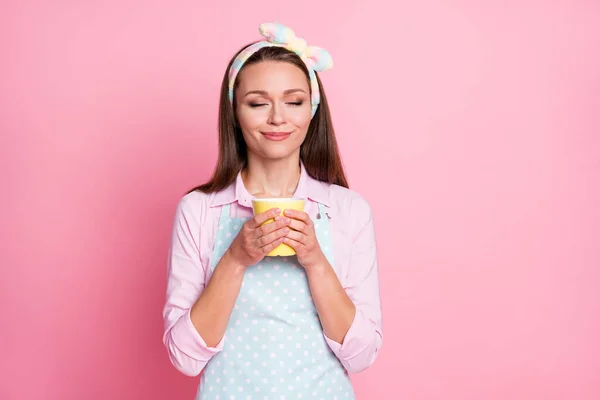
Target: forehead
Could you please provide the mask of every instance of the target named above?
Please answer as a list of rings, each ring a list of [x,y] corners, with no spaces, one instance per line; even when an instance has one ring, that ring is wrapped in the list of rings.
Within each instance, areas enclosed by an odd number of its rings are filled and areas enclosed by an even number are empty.
[[[308,93],[309,87],[309,82],[304,72],[298,67],[292,64],[285,62],[264,61],[258,63],[249,65],[243,68],[239,75],[237,84],[239,90],[247,91],[252,90],[264,90],[272,92],[284,91],[288,89],[296,88],[305,89]]]

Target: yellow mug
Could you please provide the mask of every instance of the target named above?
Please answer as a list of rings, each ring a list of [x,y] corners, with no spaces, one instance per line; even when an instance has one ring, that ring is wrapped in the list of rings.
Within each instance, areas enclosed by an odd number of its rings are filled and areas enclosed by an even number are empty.
[[[279,208],[282,216],[285,210],[290,209],[304,211],[304,200],[292,198],[257,198],[252,200],[254,215],[265,212],[273,208]],[[277,247],[267,254],[267,256],[291,256],[296,254],[295,250],[291,247],[284,243],[280,243]],[[270,219],[264,222],[263,225],[274,221],[274,219]]]

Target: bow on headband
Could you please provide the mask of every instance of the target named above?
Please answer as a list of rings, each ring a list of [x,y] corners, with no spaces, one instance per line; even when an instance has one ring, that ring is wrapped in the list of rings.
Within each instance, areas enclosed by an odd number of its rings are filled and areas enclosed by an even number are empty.
[[[309,73],[311,89],[311,95],[312,117],[315,114],[320,101],[319,85],[316,77],[315,71],[319,72],[327,70],[333,67],[333,61],[331,55],[325,50],[316,46],[309,46],[305,40],[296,36],[292,29],[278,23],[262,23],[259,28],[261,35],[267,39],[253,44],[241,51],[233,62],[229,72],[229,100],[233,103],[233,91],[236,77],[244,64],[253,54],[262,48],[267,47],[276,46],[283,47],[297,54],[303,61],[307,67]]]

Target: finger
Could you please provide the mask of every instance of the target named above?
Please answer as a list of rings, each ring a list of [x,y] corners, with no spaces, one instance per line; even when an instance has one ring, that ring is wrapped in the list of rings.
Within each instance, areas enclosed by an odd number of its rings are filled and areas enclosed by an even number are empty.
[[[293,239],[288,236],[288,237],[283,238],[283,243],[284,243],[293,248],[296,252],[301,251],[301,250],[304,246],[302,243]]]
[[[258,227],[268,220],[275,217],[280,214],[281,210],[277,208],[273,208],[266,211],[262,213],[257,214],[250,220],[251,222],[251,226],[252,228],[256,228]]]
[[[295,219],[291,219],[291,221],[289,225],[290,228],[296,231],[302,232],[306,234],[308,233],[307,227],[308,227],[306,223],[302,221]]]
[[[274,222],[269,223],[262,225],[257,228],[256,237],[258,238],[264,236],[284,227],[289,225],[291,221],[290,218],[277,216]]]
[[[263,247],[282,237],[286,236],[290,231],[289,227],[284,227],[265,235],[258,238],[258,247]]]
[[[290,231],[286,236],[288,238],[300,243],[303,243],[304,245],[307,236],[304,234],[303,233],[291,230]]]
[[[284,241],[285,237],[281,237],[276,240],[264,246],[260,249],[265,255],[272,251]]]
[[[307,213],[297,210],[289,209],[284,211],[284,215],[288,217],[302,221],[308,224],[310,220],[310,218]]]

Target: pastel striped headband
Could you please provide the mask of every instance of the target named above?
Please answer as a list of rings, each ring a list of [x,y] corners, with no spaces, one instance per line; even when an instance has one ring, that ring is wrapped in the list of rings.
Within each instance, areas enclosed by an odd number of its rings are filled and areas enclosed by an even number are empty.
[[[233,62],[229,71],[229,100],[233,105],[233,99],[235,80],[242,67],[249,57],[259,50],[265,47],[277,46],[285,48],[297,54],[304,62],[308,70],[309,74],[311,89],[311,96],[312,116],[314,117],[318,106],[320,102],[320,96],[319,87],[315,71],[319,72],[327,70],[333,67],[333,61],[331,55],[325,50],[319,47],[313,46],[308,46],[305,40],[296,36],[292,29],[278,23],[262,23],[259,28],[260,34],[267,39],[256,43],[249,46],[240,52]]]

